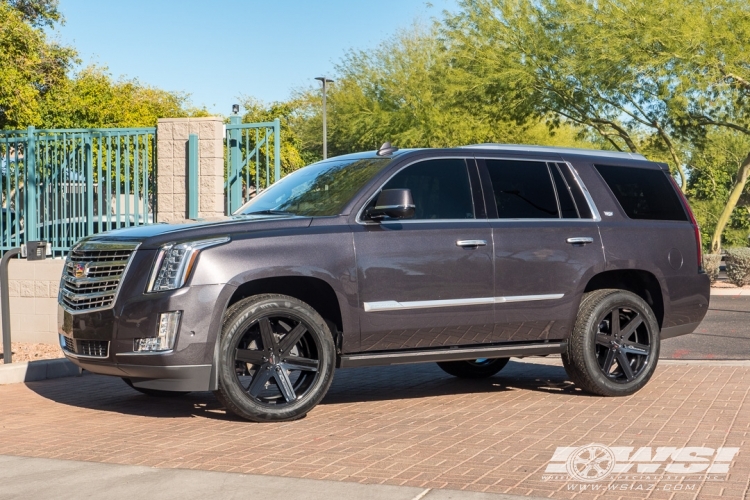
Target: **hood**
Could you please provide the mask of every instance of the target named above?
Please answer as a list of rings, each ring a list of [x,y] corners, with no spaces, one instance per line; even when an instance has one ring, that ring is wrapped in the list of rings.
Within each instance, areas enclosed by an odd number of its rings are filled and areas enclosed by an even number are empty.
[[[207,238],[241,233],[256,232],[287,228],[308,227],[313,219],[309,217],[278,215],[238,215],[236,216],[219,217],[199,220],[189,220],[140,226],[120,229],[99,233],[83,239],[82,242],[123,241],[135,241],[140,242],[143,249],[156,248],[168,242]]]

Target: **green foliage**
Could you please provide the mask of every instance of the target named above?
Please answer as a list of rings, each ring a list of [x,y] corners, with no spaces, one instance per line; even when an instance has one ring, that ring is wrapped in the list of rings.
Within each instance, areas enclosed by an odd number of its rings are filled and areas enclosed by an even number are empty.
[[[722,259],[722,254],[703,254],[703,268],[710,279],[711,283],[717,282],[719,276],[721,259]]]
[[[58,0],[0,0],[0,3],[4,4],[14,9],[20,13],[23,20],[34,27],[52,26],[57,22],[63,22],[63,18],[58,10]]]
[[[729,281],[739,287],[750,284],[750,248],[730,248],[726,250],[726,270]]]
[[[682,150],[670,121],[669,102],[686,91],[671,84],[675,73],[671,56],[654,48],[658,35],[673,38],[687,12],[671,0],[633,0],[628,2],[581,0],[463,0],[458,13],[446,17],[442,32],[453,52],[456,66],[466,73],[475,84],[467,90],[467,99],[489,102],[518,119],[533,116],[546,119],[551,127],[556,127],[564,120],[596,133],[614,149],[646,153],[659,159],[667,159],[674,171],[679,172],[683,183],[686,179]]]
[[[750,150],[750,137],[739,132],[728,130],[713,129],[708,132],[703,142],[689,154],[690,176],[686,193],[701,228],[704,246],[707,251],[719,217],[726,205],[730,191],[734,185],[739,166]],[[727,225],[722,234],[722,245],[731,246],[738,246],[747,244],[750,233],[750,189],[745,187],[745,196],[741,199],[737,209],[733,211]]]
[[[55,6],[54,2],[9,1],[3,0],[0,4],[0,129],[25,127],[29,125],[38,125],[40,120],[39,101],[53,88],[65,80],[67,72],[75,60],[75,53],[73,49],[49,42],[42,28],[34,24],[47,24],[60,17],[56,10],[42,9],[39,5]]]
[[[400,147],[448,147],[472,143],[493,142],[581,145],[591,144],[576,135],[571,127],[562,125],[558,134],[551,134],[538,119],[515,121],[488,113],[486,108],[475,108],[460,100],[458,95],[470,82],[461,80],[462,75],[453,72],[450,53],[439,39],[435,30],[415,26],[408,30],[400,32],[374,49],[365,51],[351,50],[337,66],[336,82],[329,87],[327,105],[328,110],[329,152],[333,155],[375,149],[387,140]],[[320,88],[312,88],[298,94],[297,101],[306,104],[305,121],[299,132],[304,145],[320,151],[322,147],[321,131],[322,127]]]
[[[158,118],[167,117],[208,116],[206,110],[189,108],[188,94],[167,91],[143,85],[136,80],[113,80],[110,74],[103,68],[93,66],[84,69],[72,77],[63,81],[49,92],[41,102],[39,124],[45,128],[87,128],[155,126]]]

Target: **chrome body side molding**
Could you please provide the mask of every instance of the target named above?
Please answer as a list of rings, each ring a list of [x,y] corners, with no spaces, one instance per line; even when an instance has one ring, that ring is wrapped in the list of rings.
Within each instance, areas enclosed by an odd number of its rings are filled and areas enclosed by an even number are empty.
[[[541,294],[539,295],[507,296],[505,297],[487,297],[460,299],[417,301],[400,302],[392,300],[373,302],[364,302],[364,308],[365,312],[372,312],[416,309],[435,308],[478,305],[493,304],[511,302],[520,302],[561,299],[565,294]]]

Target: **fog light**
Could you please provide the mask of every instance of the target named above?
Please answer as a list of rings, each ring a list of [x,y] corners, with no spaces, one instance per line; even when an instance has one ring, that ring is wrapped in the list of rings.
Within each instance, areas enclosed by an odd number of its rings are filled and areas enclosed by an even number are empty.
[[[153,338],[147,338],[135,339],[134,348],[134,352],[153,352],[168,351],[173,349],[179,326],[181,315],[181,311],[174,311],[161,314],[159,319],[157,337]]]

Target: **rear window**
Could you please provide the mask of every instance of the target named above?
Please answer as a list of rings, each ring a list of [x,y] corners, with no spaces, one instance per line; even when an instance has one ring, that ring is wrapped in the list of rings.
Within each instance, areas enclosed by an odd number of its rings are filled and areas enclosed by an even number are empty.
[[[604,165],[594,165],[613,193],[628,217],[636,219],[687,221],[687,215],[679,198],[665,172],[660,170]]]

